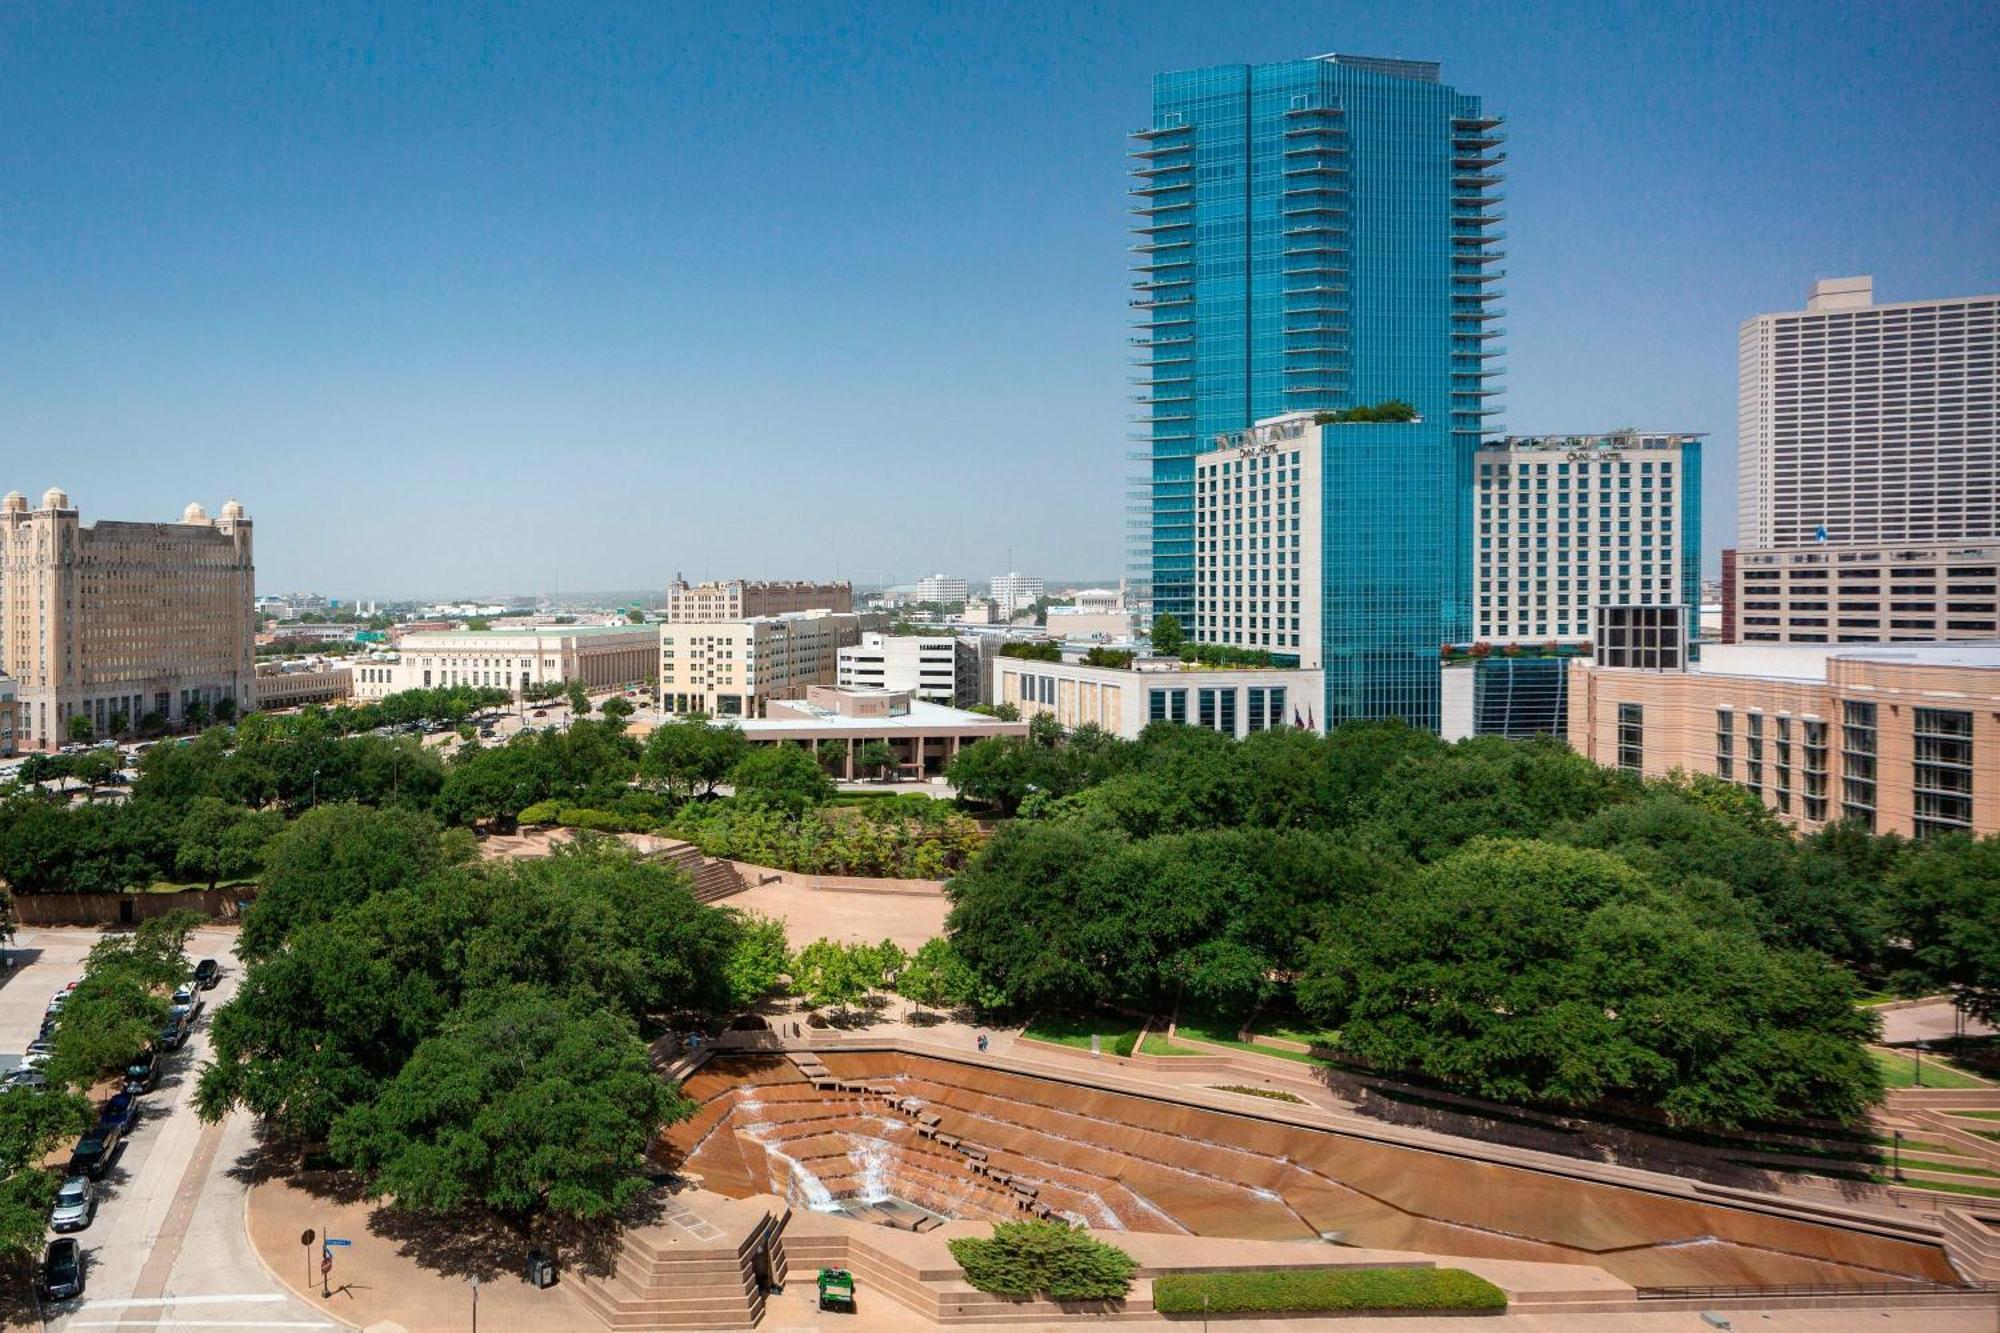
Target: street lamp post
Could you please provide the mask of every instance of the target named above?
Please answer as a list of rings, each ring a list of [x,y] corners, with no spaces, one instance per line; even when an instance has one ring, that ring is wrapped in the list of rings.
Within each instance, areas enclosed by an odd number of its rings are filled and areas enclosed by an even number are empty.
[[[1918,1088],[1922,1087],[1921,1074],[1921,1061],[1923,1053],[1930,1048],[1927,1041],[1921,1040],[1915,1043],[1914,1052],[1913,1085]]]

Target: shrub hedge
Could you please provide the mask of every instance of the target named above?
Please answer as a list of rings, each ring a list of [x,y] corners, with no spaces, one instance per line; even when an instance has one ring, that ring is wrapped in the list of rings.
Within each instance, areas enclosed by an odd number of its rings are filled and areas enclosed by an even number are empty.
[[[1395,1269],[1337,1268],[1163,1275],[1152,1283],[1154,1308],[1164,1314],[1336,1311],[1427,1311],[1504,1310],[1508,1301],[1503,1291],[1484,1279],[1463,1270],[1431,1268]]]
[[[980,1290],[1020,1300],[1042,1295],[1056,1301],[1118,1300],[1126,1294],[1139,1265],[1123,1250],[1092,1238],[1085,1229],[1054,1220],[995,1223],[993,1237],[952,1239],[947,1246],[964,1271],[967,1283]]]

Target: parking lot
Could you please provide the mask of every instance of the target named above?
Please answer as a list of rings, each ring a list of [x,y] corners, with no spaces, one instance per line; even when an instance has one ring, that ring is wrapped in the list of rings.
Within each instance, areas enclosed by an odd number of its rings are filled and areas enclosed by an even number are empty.
[[[210,956],[222,962],[222,977],[182,1050],[163,1055],[159,1084],[141,1100],[140,1117],[105,1172],[96,1215],[87,1228],[74,1234],[84,1249],[86,1288],[83,1297],[46,1307],[9,1299],[1,1316],[10,1328],[230,1330],[340,1328],[341,1321],[296,1299],[268,1275],[248,1244],[244,1222],[247,1168],[257,1151],[251,1119],[239,1112],[218,1125],[202,1125],[192,1100],[199,1066],[208,1058],[208,1019],[239,983],[240,969],[230,952],[235,931],[209,926],[197,932],[188,946],[190,962]],[[83,974],[85,957],[100,932],[75,928],[22,929],[8,953],[16,965],[0,972],[0,1066],[11,1066],[38,1030],[49,999]]]

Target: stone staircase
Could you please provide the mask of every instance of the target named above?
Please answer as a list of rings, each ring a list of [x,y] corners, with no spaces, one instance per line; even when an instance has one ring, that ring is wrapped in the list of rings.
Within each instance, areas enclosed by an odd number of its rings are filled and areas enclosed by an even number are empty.
[[[678,866],[689,875],[694,898],[700,903],[712,903],[744,891],[748,886],[734,864],[728,861],[705,856],[694,844],[673,840],[663,840],[663,845],[649,858]]]
[[[661,1223],[623,1233],[612,1273],[607,1277],[579,1276],[570,1285],[575,1298],[608,1328],[633,1333],[681,1329],[753,1328],[764,1315],[766,1281],[778,1286],[787,1279],[787,1258],[782,1235],[790,1211],[780,1208],[732,1228],[719,1227],[684,1209]]]

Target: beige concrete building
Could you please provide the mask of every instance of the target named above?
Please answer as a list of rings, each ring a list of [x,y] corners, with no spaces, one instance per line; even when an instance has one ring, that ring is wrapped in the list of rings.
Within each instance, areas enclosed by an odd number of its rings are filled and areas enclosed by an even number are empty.
[[[980,653],[977,645],[950,635],[908,635],[865,632],[857,645],[838,650],[837,685],[848,689],[904,691],[924,701],[952,707],[964,707],[980,701]]]
[[[1016,705],[1023,721],[1048,713],[1066,728],[1091,724],[1131,740],[1152,721],[1168,721],[1200,726],[1240,738],[1256,731],[1294,725],[1317,727],[1316,710],[1322,696],[1323,676],[1318,670],[1271,668],[1204,670],[1169,659],[1146,659],[1128,668],[1088,666],[1073,662],[1048,662],[1004,656],[995,659],[992,702]]]
[[[199,504],[188,504],[178,523],[102,521],[87,525],[62,489],[50,488],[35,509],[18,490],[0,499],[0,670],[15,678],[18,700],[17,740],[22,748],[54,749],[68,739],[71,718],[86,717],[100,737],[154,714],[170,724],[181,724],[192,704],[245,711],[254,706],[254,567],[251,522],[233,499],[212,520]]]
[[[1911,547],[1864,547],[1816,545],[1786,550],[1724,550],[1722,636],[1724,643],[1847,643],[1884,641],[1986,640],[2000,638],[2000,541],[1943,543]]]
[[[1600,763],[1658,778],[1676,770],[1715,775],[1753,790],[1779,815],[1808,832],[1847,818],[1880,832],[1920,837],[1943,832],[2000,833],[2000,642],[1709,646],[1698,668],[1679,672],[1605,668],[1583,658],[1570,663],[1568,740],[1572,747]]]
[[[691,584],[679,579],[667,588],[665,618],[668,623],[708,623],[766,617],[819,610],[851,613],[854,608],[851,582],[738,580]]]
[[[1027,735],[1026,721],[1010,722],[925,701],[904,690],[859,689],[811,685],[803,698],[768,701],[766,715],[735,722],[752,744],[798,743],[821,757],[831,748],[841,755],[840,775],[850,780],[858,776],[854,761],[860,746],[876,739],[887,743],[897,755],[897,776],[907,779],[937,776],[963,747],[983,738]]]
[[[373,659],[357,665],[355,695],[363,701],[410,689],[465,685],[520,691],[530,685],[577,682],[594,689],[651,682],[657,668],[656,633],[652,626],[576,626],[572,625],[499,630],[461,630],[405,634],[395,659]]]
[[[327,704],[350,698],[354,691],[354,666],[346,662],[327,661],[302,664],[261,663],[257,666],[255,676],[257,708],[267,711],[310,704]]]
[[[1248,430],[1217,437],[1220,447],[1195,456],[1195,617],[1186,635],[1195,642],[1266,652],[1309,669],[1320,665],[1323,643],[1321,630],[1322,508],[1320,432],[1310,411],[1266,419]]]
[[[1509,437],[1483,445],[1475,455],[1475,642],[1578,643],[1591,638],[1593,613],[1599,606],[1697,604],[1699,596],[1701,472],[1699,433],[1622,431],[1606,434]]]
[[[726,620],[666,623],[658,628],[656,647],[661,709],[671,714],[702,713],[721,718],[761,718],[770,699],[803,699],[809,686],[837,684],[840,649],[858,644],[865,620],[871,627],[880,623],[880,615],[861,616],[850,612],[810,611],[774,616]]]
[[[1756,315],[1742,324],[1739,337],[1738,541],[1756,550],[1798,548],[1820,540],[1859,546],[1936,544],[2000,539],[2000,294],[1877,304],[1869,276],[1818,280],[1804,310]]]

